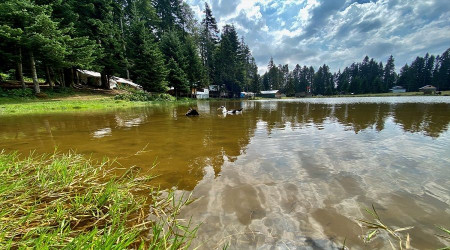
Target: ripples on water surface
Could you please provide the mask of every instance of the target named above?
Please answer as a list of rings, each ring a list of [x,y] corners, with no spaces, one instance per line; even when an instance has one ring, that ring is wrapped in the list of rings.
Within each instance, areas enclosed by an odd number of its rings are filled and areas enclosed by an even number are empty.
[[[154,183],[167,187],[178,186],[179,190],[192,191],[196,201],[184,209],[183,216],[202,223],[195,245],[204,249],[219,248],[228,241],[231,249],[268,248],[276,247],[281,249],[336,248],[346,239],[346,244],[353,249],[389,247],[379,238],[366,246],[359,237],[362,232],[355,219],[366,217],[363,208],[374,203],[385,223],[397,226],[416,226],[411,231],[412,245],[420,250],[444,246],[435,235],[434,224],[450,227],[450,135],[448,131],[450,120],[450,98],[446,97],[348,98],[229,102],[198,102],[197,107],[202,116],[195,118],[184,117],[187,107],[170,105],[102,113],[76,113],[72,114],[0,117],[0,149],[15,150],[25,153],[35,149],[37,153],[52,152],[56,146],[62,152],[70,149],[99,158],[103,156],[116,157],[123,166],[137,165],[149,173],[163,174]],[[244,107],[244,114],[221,116],[216,109],[222,105],[232,108]],[[149,169],[156,158],[160,164],[154,169]]]

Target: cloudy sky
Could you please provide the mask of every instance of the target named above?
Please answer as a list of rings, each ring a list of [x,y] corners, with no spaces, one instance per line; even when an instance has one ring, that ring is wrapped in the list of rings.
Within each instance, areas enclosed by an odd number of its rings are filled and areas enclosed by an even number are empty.
[[[215,17],[221,27],[227,23],[234,24],[239,34],[244,37],[252,52],[260,69],[260,73],[265,72],[269,60],[272,56],[276,64],[289,64],[291,69],[297,64],[317,67],[325,63],[330,66],[333,71],[344,68],[353,62],[359,62],[367,55],[385,63],[390,54],[394,55],[397,72],[405,63],[409,63],[418,55],[424,56],[428,52],[432,54],[442,54],[450,45],[450,0],[206,0],[212,9]],[[204,0],[185,0],[192,8],[200,21],[203,17]]]

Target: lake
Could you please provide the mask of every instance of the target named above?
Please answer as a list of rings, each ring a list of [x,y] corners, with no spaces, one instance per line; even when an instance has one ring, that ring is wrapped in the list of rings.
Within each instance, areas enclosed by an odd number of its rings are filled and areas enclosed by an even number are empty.
[[[364,232],[355,220],[371,217],[363,210],[373,204],[384,222],[393,227],[415,226],[410,231],[412,246],[418,249],[436,249],[445,245],[435,234],[439,232],[434,225],[450,226],[450,97],[382,97],[377,98],[334,98],[246,101],[199,101],[195,106],[201,115],[193,118],[184,116],[189,106],[168,104],[149,107],[102,112],[16,116],[0,117],[0,149],[8,152],[16,150],[26,155],[33,151],[37,153],[64,152],[72,150],[99,160],[104,156],[115,158],[123,167],[138,166],[144,173],[161,175],[154,180],[154,184],[167,188],[177,187],[178,192],[192,192],[195,201],[184,209],[181,216],[202,224],[193,245],[205,249],[222,248],[225,244],[231,249],[315,249],[319,248],[330,249],[341,247],[344,241],[353,249],[382,249],[390,247],[380,236],[366,245],[360,237]],[[244,108],[244,113],[236,115],[223,115],[216,109],[223,105],[229,109]]]

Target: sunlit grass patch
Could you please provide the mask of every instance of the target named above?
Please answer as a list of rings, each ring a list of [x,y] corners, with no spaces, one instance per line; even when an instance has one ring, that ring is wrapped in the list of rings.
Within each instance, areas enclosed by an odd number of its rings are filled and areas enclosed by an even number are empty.
[[[111,160],[95,163],[75,153],[32,156],[20,159],[18,154],[14,153],[7,154],[2,152],[0,156],[0,213],[0,249],[34,248],[38,249],[61,248],[77,249],[148,248],[169,249],[187,248],[195,235],[197,228],[191,227],[191,223],[176,219],[180,209],[190,201],[190,197],[176,198],[174,192],[164,192],[149,185],[152,176],[139,177],[136,168],[130,168],[125,174],[118,176],[112,175]]]
[[[137,107],[149,105],[149,103],[141,102],[137,102],[121,101],[115,100],[111,97],[105,97],[98,99],[76,100],[55,100],[37,101],[33,101],[14,103],[15,102],[0,104],[0,115],[23,114],[55,113],[56,112],[78,111],[89,110],[98,110],[117,109],[131,107]]]

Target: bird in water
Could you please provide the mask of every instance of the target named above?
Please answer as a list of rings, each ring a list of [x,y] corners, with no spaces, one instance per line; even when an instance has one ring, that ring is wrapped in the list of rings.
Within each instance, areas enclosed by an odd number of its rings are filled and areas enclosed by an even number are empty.
[[[187,111],[186,116],[199,116],[199,114],[195,109],[189,108],[188,113]]]
[[[218,110],[222,110],[222,113],[225,114],[233,114],[242,113],[243,108],[238,109],[228,110],[223,106],[222,105],[219,109],[218,107]]]

